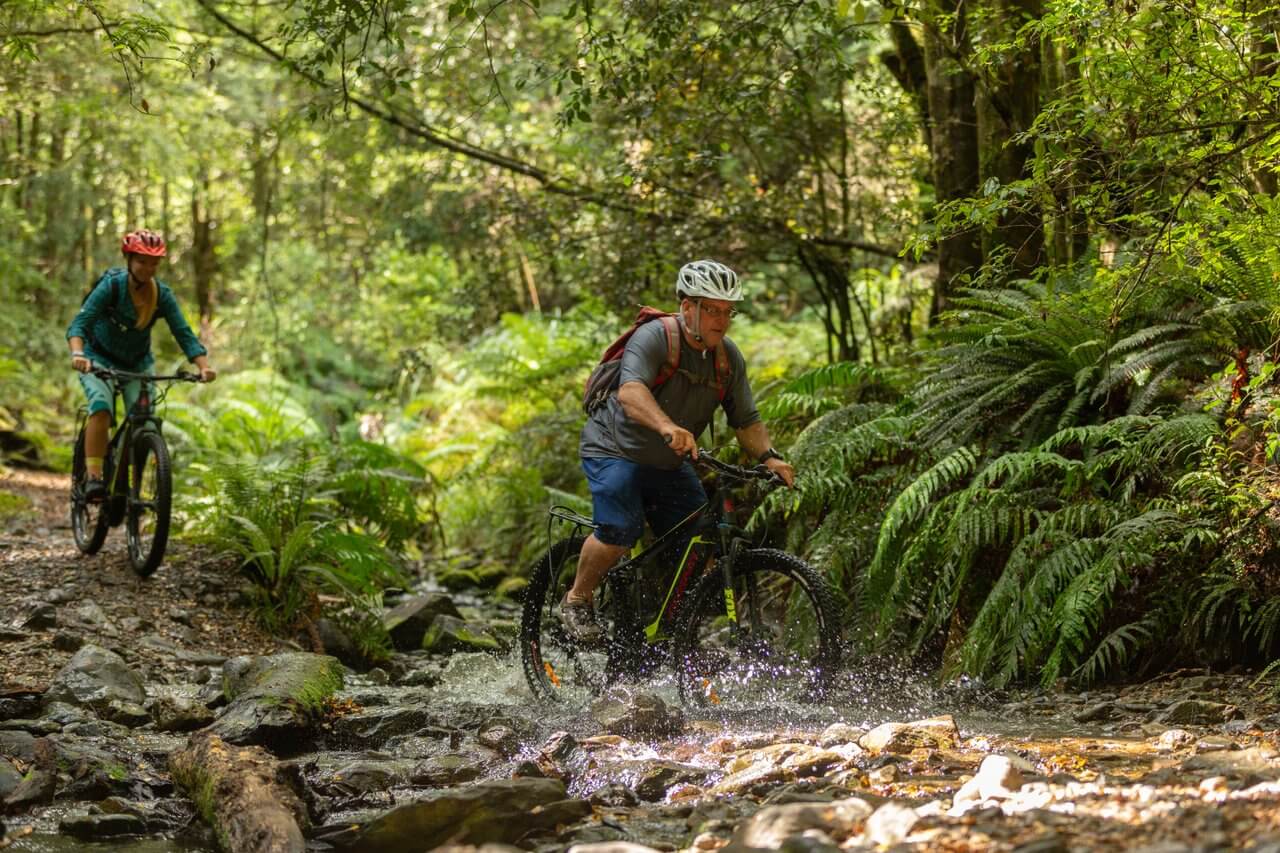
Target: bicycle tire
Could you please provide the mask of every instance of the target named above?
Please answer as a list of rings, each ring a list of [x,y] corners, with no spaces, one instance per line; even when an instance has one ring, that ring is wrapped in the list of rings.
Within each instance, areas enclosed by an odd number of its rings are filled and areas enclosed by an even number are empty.
[[[560,601],[573,581],[584,538],[570,537],[554,544],[532,569],[523,604],[520,632],[521,659],[526,680],[535,696],[540,700],[558,703],[580,698],[583,690],[590,695],[599,693],[612,679],[609,648],[584,648],[569,639],[561,626],[558,615]],[[607,577],[596,591],[597,616],[608,634],[611,630],[610,605],[610,585]]]
[[[774,704],[791,686],[800,688],[808,698],[821,693],[840,659],[839,612],[831,586],[815,569],[789,553],[771,549],[757,549],[743,552],[734,564],[735,610],[740,618],[737,635],[729,630],[723,573],[715,569],[702,578],[678,615],[675,658],[680,699],[686,705],[698,707],[719,704],[731,698]]]
[[[141,577],[149,577],[163,561],[169,535],[172,493],[171,466],[166,444],[158,432],[144,431],[135,434],[131,449],[133,459],[130,474],[126,522],[126,536],[131,567]]]
[[[81,498],[81,491],[86,475],[86,469],[84,445],[85,436],[83,427],[75,440],[73,451],[73,460],[70,493],[70,518],[74,540],[79,551],[86,556],[96,554],[104,544],[109,528],[109,520],[105,502],[90,503]]]

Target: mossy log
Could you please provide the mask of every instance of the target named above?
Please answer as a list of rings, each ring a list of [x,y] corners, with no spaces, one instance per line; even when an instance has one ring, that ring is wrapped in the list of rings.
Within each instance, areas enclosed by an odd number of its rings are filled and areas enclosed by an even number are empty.
[[[302,853],[306,846],[302,829],[307,823],[306,809],[294,791],[280,781],[278,763],[263,748],[232,746],[216,735],[197,733],[190,738],[186,746],[170,754],[170,768],[174,781],[191,797],[204,820],[213,828],[222,849],[235,853]]]

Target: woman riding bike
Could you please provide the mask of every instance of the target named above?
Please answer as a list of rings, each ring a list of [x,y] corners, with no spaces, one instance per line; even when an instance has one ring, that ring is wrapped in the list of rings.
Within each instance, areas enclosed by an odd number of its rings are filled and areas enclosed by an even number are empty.
[[[207,351],[189,326],[171,289],[156,279],[156,270],[167,252],[165,240],[157,233],[143,228],[125,235],[121,245],[126,267],[110,269],[99,278],[67,330],[73,368],[81,373],[80,381],[88,401],[89,416],[85,427],[86,499],[101,500],[106,491],[102,470],[113,412],[113,392],[106,381],[88,372],[95,365],[136,373],[153,373],[154,357],[151,352],[151,327],[163,316],[178,345],[199,370],[201,381],[210,382],[216,378],[216,372],[208,363]],[[134,405],[142,389],[140,381],[130,381],[123,390],[127,411]]]

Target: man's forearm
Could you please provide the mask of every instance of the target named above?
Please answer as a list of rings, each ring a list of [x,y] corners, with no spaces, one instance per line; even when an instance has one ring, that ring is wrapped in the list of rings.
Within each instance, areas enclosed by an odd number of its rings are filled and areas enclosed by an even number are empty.
[[[668,434],[676,425],[661,408],[647,386],[643,382],[633,381],[620,386],[618,398],[627,417],[633,421],[660,434]]]
[[[771,448],[771,440],[766,426],[763,421],[758,421],[735,432],[739,442],[753,460],[757,459],[767,450]]]

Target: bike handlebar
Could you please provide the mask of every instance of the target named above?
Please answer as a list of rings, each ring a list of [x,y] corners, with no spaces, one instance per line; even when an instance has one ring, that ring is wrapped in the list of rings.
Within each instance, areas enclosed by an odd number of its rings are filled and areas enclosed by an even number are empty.
[[[184,371],[180,371],[171,375],[155,375],[118,370],[94,365],[88,372],[103,379],[121,379],[127,381],[138,379],[151,382],[160,381],[177,381],[202,382],[200,375]]]
[[[786,484],[781,477],[764,465],[759,465],[749,468],[730,464],[721,461],[712,456],[708,450],[699,447],[698,458],[693,463],[741,480],[761,480],[774,482],[774,484]]]

